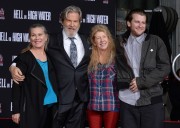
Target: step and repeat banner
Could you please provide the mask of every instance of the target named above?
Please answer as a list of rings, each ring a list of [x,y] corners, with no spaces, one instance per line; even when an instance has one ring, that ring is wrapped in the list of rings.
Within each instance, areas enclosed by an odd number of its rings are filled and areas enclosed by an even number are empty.
[[[74,5],[80,7],[83,13],[83,18],[79,32],[84,34],[89,35],[90,29],[93,25],[98,24],[103,24],[107,25],[110,29],[113,35],[115,34],[116,12],[115,0],[33,0],[29,1],[25,0],[1,0],[0,3],[0,128],[11,128],[13,124],[11,121],[11,112],[13,107],[11,100],[11,90],[13,81],[12,81],[10,73],[8,69],[12,61],[23,48],[26,47],[29,42],[28,37],[28,29],[31,24],[36,23],[41,23],[45,25],[50,33],[56,33],[61,32],[61,26],[59,22],[59,15],[62,10],[66,7],[70,5]]]

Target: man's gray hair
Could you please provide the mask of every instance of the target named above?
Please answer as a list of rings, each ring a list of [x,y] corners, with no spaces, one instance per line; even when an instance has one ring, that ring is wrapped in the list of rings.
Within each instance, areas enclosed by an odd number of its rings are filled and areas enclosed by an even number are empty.
[[[82,18],[82,12],[80,8],[76,6],[72,5],[67,7],[60,13],[60,15],[59,22],[62,23],[67,17],[68,13],[74,12],[79,14],[80,17],[79,22],[81,22]]]

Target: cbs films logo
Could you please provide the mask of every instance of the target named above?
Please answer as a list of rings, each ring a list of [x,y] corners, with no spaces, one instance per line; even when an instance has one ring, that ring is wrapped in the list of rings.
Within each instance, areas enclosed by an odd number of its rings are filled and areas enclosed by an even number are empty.
[[[0,66],[3,66],[3,57],[0,53]]]

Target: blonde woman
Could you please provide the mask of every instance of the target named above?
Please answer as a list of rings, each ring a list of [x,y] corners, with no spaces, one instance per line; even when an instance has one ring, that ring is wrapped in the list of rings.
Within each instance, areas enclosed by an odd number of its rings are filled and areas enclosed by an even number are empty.
[[[22,72],[23,73],[25,77],[24,81],[19,82],[18,86],[14,81],[12,91],[13,110],[12,119],[15,123],[20,125],[20,128],[49,128],[51,124],[52,119],[49,118],[52,117],[53,113],[53,108],[56,102],[57,102],[56,89],[57,85],[56,83],[54,70],[52,65],[46,54],[45,50],[47,46],[48,40],[48,36],[46,28],[41,24],[34,24],[30,27],[29,32],[29,36],[30,42],[28,47],[24,49],[20,55],[15,59],[16,65]]]
[[[102,128],[102,127],[104,123],[104,128],[116,128],[117,126],[118,121],[119,117],[119,107],[118,92],[116,88],[116,80],[115,59],[115,50],[114,41],[110,32],[106,26],[104,25],[96,25],[92,28],[90,36],[90,40],[92,44],[92,53],[90,62],[88,68],[89,87],[90,91],[90,99],[88,104],[87,115],[88,120],[90,128]]]

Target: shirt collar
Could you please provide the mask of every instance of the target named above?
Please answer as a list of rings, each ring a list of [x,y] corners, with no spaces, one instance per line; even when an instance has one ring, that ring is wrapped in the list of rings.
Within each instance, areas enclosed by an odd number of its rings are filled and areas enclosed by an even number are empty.
[[[130,33],[130,37],[129,35],[130,42],[134,42],[133,41],[135,38],[136,42],[140,44],[144,41],[147,34],[145,33],[143,33],[143,34],[137,37],[136,37],[131,34]]]

